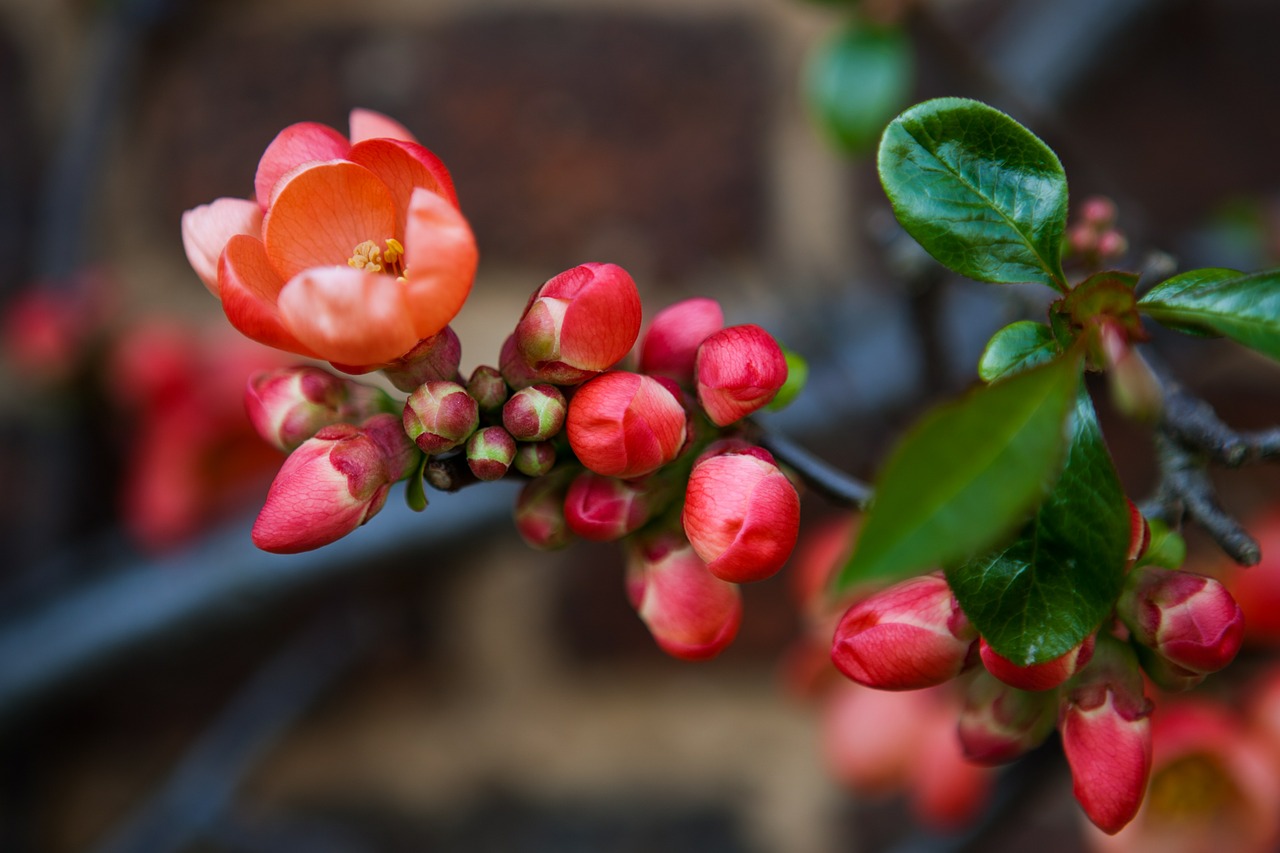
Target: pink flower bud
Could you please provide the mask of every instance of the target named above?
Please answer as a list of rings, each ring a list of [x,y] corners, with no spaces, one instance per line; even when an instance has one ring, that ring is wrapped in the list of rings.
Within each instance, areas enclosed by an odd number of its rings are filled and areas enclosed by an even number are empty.
[[[537,373],[527,364],[517,348],[515,334],[506,337],[500,351],[499,362],[499,369],[502,377],[507,385],[512,389],[518,389],[530,386],[544,380],[539,379]]]
[[[552,470],[556,462],[557,454],[553,443],[545,440],[540,442],[523,442],[518,445],[514,465],[519,472],[530,477],[542,477]]]
[[[430,381],[417,388],[406,401],[403,416],[403,429],[424,453],[439,454],[452,449],[467,441],[479,424],[478,404],[460,384],[448,381]]]
[[[896,584],[852,606],[841,619],[834,634],[831,656],[836,667],[849,678],[863,685],[883,690],[913,690],[940,684],[956,676],[968,666],[977,634],[960,608],[941,573],[933,573]]]
[[[343,379],[319,368],[308,366],[295,366],[256,374],[250,379],[245,392],[245,407],[253,427],[264,440],[283,451],[291,451],[324,427],[335,423],[359,421],[379,411],[390,411],[394,405],[389,397],[379,389]]]
[[[400,391],[411,392],[428,381],[455,381],[458,377],[458,369],[461,358],[461,344],[457,334],[447,325],[442,331],[433,336],[420,341],[416,347],[403,356],[381,370]]]
[[[1106,833],[1115,834],[1135,816],[1143,798],[1151,765],[1151,703],[1143,696],[1141,675],[1132,648],[1108,636],[1098,638],[1096,659],[1081,674],[1067,695],[1059,720],[1063,748],[1072,774],[1075,797],[1091,821]]]
[[[511,395],[502,408],[502,422],[507,431],[518,441],[545,441],[559,433],[565,421],[567,404],[564,394],[555,386],[547,384],[538,384],[520,390]]]
[[[1101,260],[1113,260],[1122,256],[1128,251],[1129,245],[1127,238],[1119,231],[1115,229],[1109,229],[1102,232],[1098,237],[1097,250]]]
[[[651,516],[652,502],[647,488],[636,481],[624,481],[587,471],[578,475],[571,484],[565,502],[565,518],[571,530],[585,539],[596,541],[611,541],[638,530]]]
[[[718,426],[726,426],[762,408],[771,401],[786,381],[788,369],[782,350],[772,336],[758,325],[743,325],[723,329],[707,337],[698,348],[696,360],[696,386],[698,399],[710,419]]]
[[[1059,696],[1052,691],[1030,692],[1016,689],[981,671],[969,686],[966,702],[959,720],[958,733],[966,758],[981,765],[996,765],[1010,762],[1042,743],[1053,730],[1057,719]]]
[[[564,505],[569,483],[575,469],[562,469],[530,481],[524,486],[517,499],[514,512],[516,529],[528,545],[539,550],[554,550],[567,546],[574,538],[565,520]]]
[[[1085,199],[1080,208],[1080,216],[1084,223],[1096,229],[1107,228],[1114,224],[1117,216],[1117,209],[1115,204],[1110,198],[1103,196],[1092,196]]]
[[[767,452],[759,447],[744,451],[725,453],[707,458],[695,465],[688,481],[682,519],[686,535],[711,572],[722,579],[738,583],[762,580],[776,573],[790,556],[798,537],[800,504],[798,493]]]
[[[1130,630],[1135,641],[1150,648],[1178,667],[1198,673],[1216,672],[1234,659],[1242,643],[1244,631],[1244,619],[1240,608],[1228,590],[1217,580],[1192,573],[1144,565],[1133,571],[1117,604],[1117,613]]]
[[[982,662],[987,671],[1005,683],[1022,690],[1033,691],[1049,690],[1060,685],[1086,665],[1092,657],[1095,644],[1095,636],[1091,635],[1075,647],[1057,658],[1037,664],[1019,665],[1000,655],[983,640],[979,643],[979,651]]]
[[[647,374],[666,376],[688,386],[693,380],[697,349],[707,337],[724,327],[723,311],[717,301],[701,297],[684,300],[667,307],[658,313],[642,339],[639,359],[640,371]]]
[[[638,477],[651,472],[673,460],[683,448],[687,432],[687,416],[676,393],[657,378],[626,372],[611,372],[595,378],[578,389],[570,402],[566,423],[566,430],[571,448],[583,465],[599,474],[624,478]]]
[[[676,536],[668,535],[657,541],[634,548],[629,556],[627,581],[629,597],[659,646],[670,655],[687,660],[699,660],[713,657],[729,645],[737,634],[742,614],[740,595],[737,585],[723,581],[710,574],[697,554]]]
[[[531,298],[515,331],[516,346],[524,359],[542,381],[564,384],[579,383],[613,366],[627,355],[637,338],[641,321],[641,302],[634,282],[627,272],[614,264],[587,263],[559,274],[540,287]]]
[[[503,428],[496,425],[476,431],[466,443],[466,456],[468,465],[477,478],[484,481],[490,481],[503,478],[513,463],[516,455],[516,440]]]
[[[509,389],[499,370],[490,366],[482,365],[475,368],[466,385],[466,392],[475,399],[481,413],[487,415],[499,412],[508,398]]]
[[[285,461],[270,487],[266,500],[252,531],[253,542],[261,549],[276,553],[296,553],[329,544],[355,530],[380,510],[395,476],[389,469],[385,450],[370,432],[350,424],[335,424],[324,428],[297,448]]]
[[[1159,417],[1163,409],[1163,387],[1139,351],[1133,347],[1124,329],[1118,323],[1108,322],[1100,326],[1100,343],[1107,363],[1110,395],[1118,410],[1130,418],[1139,422],[1154,423]]]

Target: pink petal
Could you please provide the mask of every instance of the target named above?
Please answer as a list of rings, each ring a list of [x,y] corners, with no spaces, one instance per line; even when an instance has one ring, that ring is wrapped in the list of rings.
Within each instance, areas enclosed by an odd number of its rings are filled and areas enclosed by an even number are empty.
[[[261,233],[262,211],[253,201],[233,198],[219,198],[213,202],[184,212],[181,222],[183,244],[189,262],[206,286],[215,296],[219,295],[217,279],[218,259],[231,236],[242,234],[258,237]]]
[[[220,259],[218,278],[223,309],[233,326],[247,337],[266,345],[302,355],[314,357],[315,353],[295,337],[283,324],[276,303],[277,297],[284,282],[271,266],[261,241],[246,235],[235,235],[228,241]]]
[[[348,140],[335,130],[325,125],[312,122],[305,122],[292,125],[282,130],[268,146],[259,162],[254,183],[257,203],[265,211],[275,185],[283,176],[303,164],[343,158],[351,146]]]
[[[345,161],[333,161],[302,169],[281,185],[264,221],[263,238],[271,262],[282,277],[288,279],[311,267],[335,265],[345,266],[357,245],[371,240],[381,247],[386,239],[396,236],[397,219],[393,199],[385,184],[364,167]]]
[[[392,192],[397,212],[403,217],[409,206],[414,188],[422,187],[446,198],[457,208],[458,203],[451,176],[441,160],[427,149],[415,143],[389,139],[372,139],[353,146],[347,158],[367,168],[379,177]]]
[[[457,208],[435,193],[419,188],[412,194],[405,234],[407,288],[406,304],[418,337],[425,338],[439,333],[459,312],[470,291],[478,263],[478,252],[471,229]]]
[[[383,138],[417,142],[413,134],[400,123],[381,113],[363,108],[355,108],[350,112],[349,123],[351,142],[355,144],[371,139]]]
[[[386,364],[412,349],[423,336],[415,332],[405,305],[406,285],[387,274],[371,273],[346,267],[321,267],[307,270],[290,280],[280,292],[278,303],[282,320],[297,338],[326,360],[349,365]]]

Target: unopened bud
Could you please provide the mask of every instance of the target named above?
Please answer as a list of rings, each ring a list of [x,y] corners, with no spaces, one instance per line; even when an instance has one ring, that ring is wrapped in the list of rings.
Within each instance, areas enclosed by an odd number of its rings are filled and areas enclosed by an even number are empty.
[[[473,434],[479,423],[479,413],[476,401],[458,383],[443,381],[431,381],[422,385],[411,394],[405,404],[403,419],[403,429],[424,453],[439,454],[461,445]]]
[[[1163,388],[1150,367],[1140,353],[1125,336],[1125,332],[1114,323],[1104,323],[1101,328],[1101,345],[1107,362],[1109,385],[1112,400],[1118,409],[1133,420],[1145,423],[1154,423],[1159,417],[1163,409]]]
[[[759,326],[743,325],[723,329],[707,337],[698,348],[696,362],[696,386],[698,399],[710,419],[718,426],[726,426],[762,408],[771,402],[787,379],[787,363],[781,348],[770,334]]]
[[[836,667],[849,678],[861,684],[883,690],[911,690],[937,685],[954,678],[969,665],[977,633],[965,616],[941,573],[933,573],[896,584],[855,604],[844,614],[835,631],[831,655]]]
[[[526,363],[541,381],[562,384],[577,384],[610,368],[627,355],[638,337],[641,319],[641,304],[634,281],[626,271],[613,264],[587,263],[561,273],[544,284],[533,294],[515,331],[516,346]]]
[[[721,580],[710,573],[695,552],[677,536],[670,534],[632,548],[628,556],[627,585],[629,598],[660,647],[673,656],[688,660],[699,660],[714,657],[732,642],[741,623],[742,607],[738,586]]]
[[[1008,685],[987,673],[979,672],[970,685],[959,721],[958,733],[966,758],[981,765],[996,765],[1011,762],[1042,743],[1053,730],[1057,719],[1059,696],[1051,691],[1035,692],[1023,691]]]
[[[687,415],[678,398],[678,389],[667,388],[665,381],[645,375],[618,371],[599,375],[576,390],[570,403],[565,427],[572,450],[585,466],[599,474],[624,478],[638,477],[656,470],[674,459],[684,447],[687,430]]]
[[[641,341],[639,366],[642,373],[666,376],[682,384],[691,384],[693,380],[697,349],[708,336],[724,328],[724,317],[720,304],[713,299],[699,297],[684,300],[667,307],[658,313]]]
[[[389,396],[379,389],[339,377],[317,367],[296,366],[257,374],[250,379],[245,392],[245,406],[250,420],[258,434],[269,443],[286,452],[291,451],[324,427],[332,424],[358,422],[378,412],[392,411],[395,405]]]
[[[564,424],[567,408],[567,402],[563,393],[553,385],[537,384],[520,390],[511,395],[502,408],[502,424],[517,441],[535,442],[548,440],[559,433]]]
[[[1085,199],[1080,208],[1080,215],[1083,222],[1094,229],[1107,229],[1115,223],[1117,216],[1117,209],[1115,204],[1110,198],[1103,196],[1093,196]]]
[[[484,481],[490,481],[503,478],[513,463],[516,455],[516,440],[503,428],[496,425],[475,431],[466,443],[466,457],[468,465],[477,478]]]
[[[728,452],[702,459],[694,467],[688,479],[682,523],[691,544],[713,574],[722,579],[738,583],[762,580],[776,573],[789,557],[798,537],[800,505],[798,493],[767,451],[760,447],[736,452]]]
[[[1127,558],[1127,566],[1130,567],[1146,553],[1151,541],[1151,527],[1136,505],[1130,500],[1126,499],[1129,514],[1130,526],[1130,546]]]
[[[514,512],[515,526],[526,543],[539,550],[553,550],[567,546],[574,538],[565,520],[564,505],[569,483],[573,476],[574,469],[563,469],[530,481],[524,486],[517,499]]]
[[[519,389],[533,385],[541,381],[533,369],[527,364],[517,348],[515,336],[510,334],[505,340],[500,351],[499,364],[500,374],[510,389]]]
[[[648,489],[638,481],[624,481],[586,471],[579,474],[571,483],[565,502],[565,514],[568,525],[573,532],[586,539],[596,541],[612,541],[635,531],[650,519],[653,506]]]
[[[522,474],[531,477],[542,477],[552,470],[557,460],[557,454],[553,442],[541,441],[543,442],[523,442],[519,443],[514,463],[515,468]]]
[[[1114,229],[1109,229],[1102,232],[1097,239],[1097,251],[1101,260],[1114,260],[1121,257],[1128,251],[1129,245],[1127,238],[1119,231]]]
[[[1117,603],[1117,613],[1131,632],[1134,640],[1151,649],[1177,667],[1197,673],[1211,673],[1223,668],[1234,659],[1243,641],[1244,621],[1241,609],[1227,589],[1217,580],[1197,574],[1144,565],[1133,570],[1127,579],[1125,589]]]
[[[482,415],[492,415],[501,411],[503,405],[508,398],[509,389],[499,370],[491,366],[481,365],[474,370],[466,385],[467,393],[475,399]]]
[[[461,358],[461,344],[457,334],[447,325],[442,331],[431,337],[424,339],[408,353],[381,370],[400,391],[411,392],[426,382],[437,381],[455,381],[458,377],[458,369]]]
[[[1092,657],[1095,644],[1095,635],[1090,635],[1073,648],[1056,658],[1043,662],[1020,665],[1002,656],[989,646],[985,639],[980,642],[979,651],[982,662],[987,671],[1005,683],[1022,690],[1033,691],[1049,690],[1060,685],[1086,665]]]

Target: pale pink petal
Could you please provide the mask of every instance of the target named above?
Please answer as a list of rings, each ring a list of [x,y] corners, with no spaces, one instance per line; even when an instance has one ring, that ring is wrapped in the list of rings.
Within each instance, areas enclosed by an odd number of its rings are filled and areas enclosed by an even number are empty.
[[[351,143],[355,144],[370,139],[385,138],[416,142],[415,136],[400,123],[379,112],[363,108],[355,108],[350,112],[349,123]]]
[[[360,164],[376,174],[390,189],[395,200],[396,209],[402,220],[409,207],[413,190],[420,187],[445,197],[457,208],[458,204],[451,176],[441,160],[427,149],[415,143],[389,139],[375,139],[359,143],[352,147],[347,159]]]
[[[215,296],[219,293],[217,279],[218,260],[229,239],[236,234],[244,234],[256,237],[261,233],[262,211],[253,201],[233,198],[219,198],[211,203],[183,212],[181,223],[183,244],[189,263],[207,287]]]
[[[412,196],[405,238],[407,289],[406,304],[419,339],[429,337],[441,331],[460,311],[470,291],[478,263],[478,251],[470,226],[457,209],[445,199],[426,189],[415,189]]]
[[[278,302],[282,320],[297,338],[326,360],[349,365],[386,364],[412,349],[422,337],[415,332],[405,305],[405,285],[389,275],[365,272],[347,267],[322,267],[307,270],[290,280],[281,291]]]
[[[269,263],[262,242],[253,237],[245,235],[234,235],[227,243],[220,260],[218,277],[223,308],[233,326],[249,338],[272,347],[307,356],[315,356],[314,352],[299,341],[282,323],[276,304],[277,297],[284,282]]]
[[[302,169],[281,186],[264,221],[263,238],[271,262],[283,278],[288,279],[311,267],[346,264],[357,246],[366,241],[372,241],[382,248],[386,239],[396,236],[396,214],[393,199],[385,184],[366,168],[350,162],[333,161]]]
[[[348,140],[334,129],[322,124],[311,122],[302,122],[290,126],[281,131],[268,146],[260,159],[254,182],[257,203],[265,211],[274,186],[279,179],[304,163],[326,161],[345,157],[350,147]]]

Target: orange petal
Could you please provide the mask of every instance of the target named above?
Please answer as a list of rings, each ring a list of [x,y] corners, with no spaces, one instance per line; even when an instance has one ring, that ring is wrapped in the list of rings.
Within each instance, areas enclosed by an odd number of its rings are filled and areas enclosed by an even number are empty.
[[[397,219],[392,195],[384,183],[365,167],[346,161],[332,161],[301,169],[279,187],[263,224],[263,237],[268,256],[280,275],[288,280],[309,267],[346,264],[356,246],[369,239],[379,244],[396,234]]]
[[[416,334],[405,306],[405,284],[386,274],[371,273],[346,267],[321,267],[307,270],[289,281],[280,293],[278,303],[281,317],[296,337],[326,360],[353,366],[387,363],[411,350],[424,335]]]
[[[418,139],[400,123],[379,112],[361,108],[356,108],[351,111],[349,119],[350,137],[353,144],[369,139],[386,138],[402,140],[416,143]]]
[[[220,258],[218,278],[223,309],[234,327],[249,338],[272,347],[314,358],[315,353],[300,341],[283,325],[276,303],[283,281],[270,264],[261,240],[245,235],[235,235],[230,238]]]
[[[377,175],[390,189],[395,199],[395,207],[402,219],[409,206],[413,189],[421,187],[448,198],[456,208],[457,199],[449,172],[440,159],[423,147],[414,143],[388,139],[376,139],[362,142],[352,147],[348,159],[364,166]]]
[[[439,333],[460,311],[469,293],[478,263],[478,251],[470,227],[457,208],[438,195],[421,188],[413,191],[405,237],[407,277],[406,304],[419,339]]]
[[[262,212],[255,202],[243,199],[219,198],[213,202],[184,212],[181,222],[183,244],[189,262],[206,286],[215,296],[219,295],[217,279],[219,256],[230,238],[238,233],[258,237],[261,232]]]
[[[348,140],[335,130],[325,125],[312,122],[305,122],[292,125],[282,130],[268,146],[260,160],[254,182],[256,197],[259,206],[265,211],[274,186],[286,174],[305,163],[327,161],[344,157],[351,146]]]

